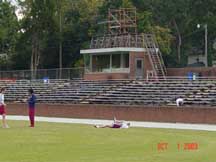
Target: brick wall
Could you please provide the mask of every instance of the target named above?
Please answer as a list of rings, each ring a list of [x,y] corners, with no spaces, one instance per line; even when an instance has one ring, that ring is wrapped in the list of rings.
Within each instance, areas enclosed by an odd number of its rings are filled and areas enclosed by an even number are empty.
[[[144,63],[144,68],[143,66],[144,70],[143,68],[144,72],[144,78],[146,78],[147,72],[147,70],[151,70],[153,69],[150,62],[148,55],[142,52],[131,52],[130,55],[130,77],[131,79],[135,79],[136,77],[135,78],[136,72],[135,61],[138,57],[139,58],[143,59]]]
[[[146,77],[147,71],[147,70],[151,70],[153,69],[150,62],[148,55],[142,52],[130,52],[130,58],[129,63],[130,69],[130,73],[99,73],[85,74],[84,77],[85,80],[100,80],[117,79],[134,79],[136,78],[136,74],[135,70],[136,70],[135,66],[135,62],[136,58],[140,58],[143,59],[144,63],[144,68],[143,66],[144,74],[144,78]]]
[[[202,76],[216,76],[216,67],[207,67],[209,68],[203,67],[195,67],[197,68],[191,67],[188,67],[184,68],[168,68],[167,71],[168,76],[187,76],[188,72],[201,73]]]
[[[85,80],[102,80],[117,79],[129,79],[129,73],[94,73],[90,74],[85,74],[84,77]]]
[[[166,107],[134,106],[126,106],[104,105],[60,105],[42,104],[38,104],[36,112],[37,116],[57,117],[78,118],[82,118],[105,119],[113,119],[114,116],[120,119],[126,120],[141,121],[167,122],[176,122],[191,123],[216,124],[216,108],[208,107],[182,107],[178,108],[174,106],[172,107]],[[28,110],[25,104],[8,104],[7,109],[7,114],[14,115],[28,115]]]

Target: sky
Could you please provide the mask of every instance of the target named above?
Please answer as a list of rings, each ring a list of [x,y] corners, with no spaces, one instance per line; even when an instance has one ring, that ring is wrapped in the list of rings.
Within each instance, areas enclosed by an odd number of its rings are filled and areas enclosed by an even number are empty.
[[[16,14],[19,20],[22,19],[23,15],[21,14],[20,13],[20,9],[18,5],[16,0],[8,0],[10,1],[12,5],[16,6]]]
[[[17,6],[18,5],[16,1],[17,0],[8,0],[10,1],[12,5]]]

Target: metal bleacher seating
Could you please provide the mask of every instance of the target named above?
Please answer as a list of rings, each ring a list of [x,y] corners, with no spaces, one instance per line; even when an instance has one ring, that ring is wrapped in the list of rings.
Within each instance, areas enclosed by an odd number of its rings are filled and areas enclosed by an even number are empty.
[[[119,80],[97,81],[73,80],[52,80],[48,83],[44,83],[43,80],[35,80],[31,81],[27,80],[7,81],[0,80],[0,87],[6,87],[5,101],[10,102],[23,102],[28,96],[28,89],[33,88],[37,96],[37,101],[40,103],[53,103],[76,104],[104,104],[127,105],[171,105],[175,104],[175,99],[181,96],[185,101],[185,105],[207,105],[212,106],[216,105],[215,96],[216,98],[216,80],[197,80],[193,81],[185,80],[172,80],[154,81],[148,82],[145,80]]]

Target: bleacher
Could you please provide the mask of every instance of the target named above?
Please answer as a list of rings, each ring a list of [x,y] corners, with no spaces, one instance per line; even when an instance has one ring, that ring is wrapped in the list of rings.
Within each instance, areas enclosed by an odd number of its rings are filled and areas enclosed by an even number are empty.
[[[119,80],[97,81],[73,80],[50,80],[49,83],[44,83],[43,80],[35,80],[31,81],[27,80],[7,81],[0,80],[0,87],[6,87],[5,100],[8,102],[25,102],[28,96],[28,89],[33,88],[37,97],[37,101],[40,103],[53,103],[76,104],[104,104],[127,105],[174,105],[176,98],[181,96],[185,101],[185,105],[207,105],[212,106],[216,105],[216,80],[197,80],[193,81],[185,80],[174,80],[152,81],[151,82],[144,80]]]

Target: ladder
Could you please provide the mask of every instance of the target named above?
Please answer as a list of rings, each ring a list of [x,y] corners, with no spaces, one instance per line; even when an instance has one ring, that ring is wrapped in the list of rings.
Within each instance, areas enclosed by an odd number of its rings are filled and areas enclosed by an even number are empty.
[[[161,79],[165,79],[166,77],[166,69],[163,60],[162,55],[159,49],[159,47],[156,40],[155,36],[152,34],[143,34],[143,45],[148,55],[156,78]]]

